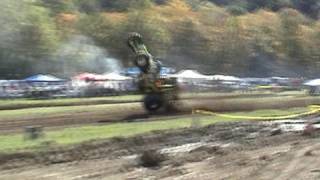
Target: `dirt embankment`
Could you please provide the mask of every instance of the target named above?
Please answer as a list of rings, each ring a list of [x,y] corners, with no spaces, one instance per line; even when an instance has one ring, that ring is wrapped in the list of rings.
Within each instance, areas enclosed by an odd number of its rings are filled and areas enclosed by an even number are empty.
[[[310,179],[319,176],[319,166],[320,143],[315,133],[314,138],[303,136],[299,133],[274,133],[270,127],[256,122],[245,122],[241,123],[223,123],[201,128],[154,132],[143,135],[127,138],[118,138],[84,143],[76,146],[65,148],[55,148],[50,150],[30,153],[0,154],[0,178],[49,179],[137,179],[145,178],[154,179],[170,179],[174,178],[183,179],[219,179],[257,179],[261,178],[272,179],[276,178],[281,179],[303,177]],[[145,167],[142,161],[153,161],[157,161],[155,167]],[[153,152],[147,156],[146,160],[140,158],[143,154]],[[14,170],[16,173],[19,168],[18,173],[12,174]]]

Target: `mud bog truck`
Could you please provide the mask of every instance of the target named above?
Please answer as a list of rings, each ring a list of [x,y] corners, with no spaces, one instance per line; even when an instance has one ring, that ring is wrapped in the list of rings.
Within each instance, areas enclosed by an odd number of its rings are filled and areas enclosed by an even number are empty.
[[[150,54],[145,45],[140,34],[136,33],[130,33],[127,41],[128,45],[135,55],[134,60],[134,64],[140,69],[140,73],[138,77],[138,83],[139,91],[145,95],[143,100],[145,109],[150,112],[155,112],[161,109],[168,111],[176,110],[176,102],[178,99],[178,87],[177,83],[176,78],[168,77],[160,77],[161,61],[157,60]]]

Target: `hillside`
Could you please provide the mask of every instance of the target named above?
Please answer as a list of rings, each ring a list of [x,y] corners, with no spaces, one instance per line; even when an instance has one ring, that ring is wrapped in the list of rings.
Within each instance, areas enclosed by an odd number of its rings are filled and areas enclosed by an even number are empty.
[[[317,76],[320,65],[320,53],[318,49],[320,45],[320,24],[319,17],[320,3],[316,0],[301,1],[297,0],[272,0],[268,1],[260,0],[119,0],[115,1],[103,0],[23,0],[4,0],[0,7],[0,21],[3,26],[0,32],[0,78],[20,78],[35,73],[50,73],[66,77],[76,73],[86,71],[100,73],[131,65],[130,59],[132,56],[125,42],[128,32],[136,31],[142,33],[151,52],[162,59],[165,65],[173,66],[178,69],[187,68],[194,68],[204,73],[221,73],[242,76],[305,76],[309,77]]]

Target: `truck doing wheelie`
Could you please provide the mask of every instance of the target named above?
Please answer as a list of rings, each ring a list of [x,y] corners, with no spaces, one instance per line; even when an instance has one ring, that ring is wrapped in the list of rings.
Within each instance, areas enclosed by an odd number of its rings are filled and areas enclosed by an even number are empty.
[[[161,77],[160,74],[161,66],[162,66],[160,61],[155,59],[149,52],[142,39],[142,36],[138,33],[130,33],[127,41],[128,45],[135,55],[134,60],[134,64],[140,69],[140,73],[138,77],[138,86],[140,91],[145,95],[143,100],[145,109],[151,112],[155,112],[161,109],[168,111],[176,109],[175,105],[178,98],[178,93],[179,89],[178,87],[176,78],[170,77]]]

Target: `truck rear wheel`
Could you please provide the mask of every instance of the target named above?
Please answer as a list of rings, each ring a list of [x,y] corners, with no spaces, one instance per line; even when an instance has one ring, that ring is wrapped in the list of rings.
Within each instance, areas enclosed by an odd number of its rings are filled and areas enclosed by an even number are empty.
[[[163,105],[163,97],[161,95],[157,94],[149,94],[145,96],[144,101],[144,105],[146,109],[150,112],[154,112],[160,109]]]

